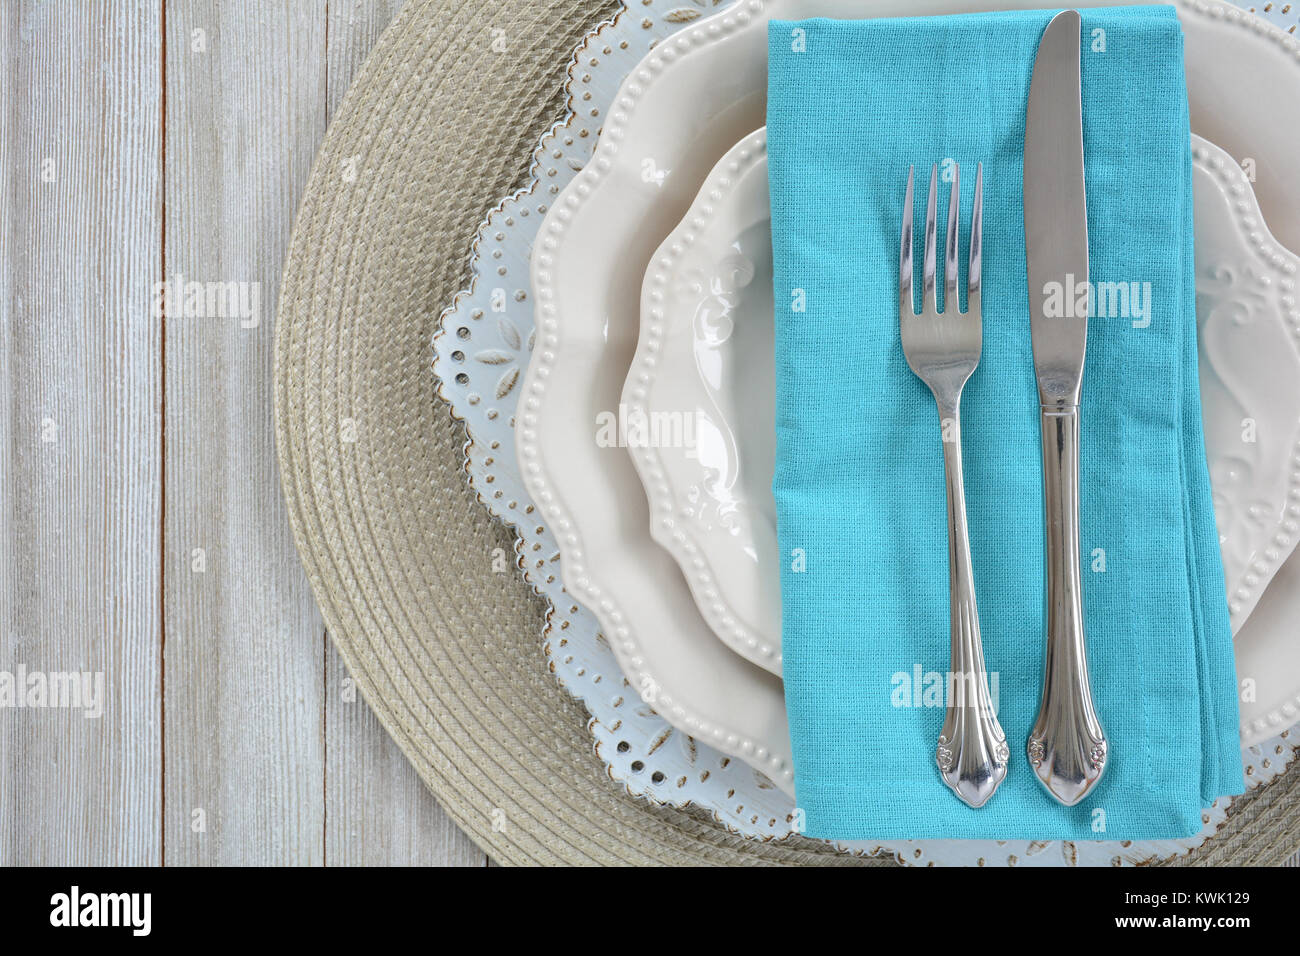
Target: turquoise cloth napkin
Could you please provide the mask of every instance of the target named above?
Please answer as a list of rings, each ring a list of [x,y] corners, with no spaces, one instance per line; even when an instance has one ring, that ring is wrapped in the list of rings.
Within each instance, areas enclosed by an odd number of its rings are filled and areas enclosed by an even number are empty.
[[[1181,28],[1171,7],[1083,10],[1083,114],[1092,282],[1150,283],[1149,314],[1090,319],[1082,403],[1081,518],[1086,622],[1094,695],[1112,752],[1104,778],[1079,806],[1061,807],[1034,780],[1023,749],[1039,703],[1043,648],[1043,505],[1037,397],[1030,338],[1021,190],[1025,109],[1037,41],[1054,11],[858,21],[773,21],[769,33],[768,147],[776,294],[777,460],[774,488],[782,553],[784,672],[798,796],[810,836],[827,838],[1156,839],[1193,835],[1214,796],[1243,792],[1231,639],[1201,425],[1195,337],[1191,164]],[[935,686],[949,665],[947,530],[939,425],[932,396],[904,362],[897,321],[899,226],[908,165],[917,168],[916,232],[919,238],[931,163],[961,164],[963,240],[970,218],[976,163],[984,162],[983,355],[963,394],[963,447],[971,545],[985,650],[1012,756],[1007,780],[983,809],[966,808],[942,783],[933,756],[945,709]],[[940,242],[949,192],[940,186]]]

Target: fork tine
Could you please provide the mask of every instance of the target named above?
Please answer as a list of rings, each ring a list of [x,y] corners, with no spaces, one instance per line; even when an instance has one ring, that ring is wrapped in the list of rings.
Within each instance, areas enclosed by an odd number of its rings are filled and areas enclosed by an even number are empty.
[[[958,232],[960,193],[960,165],[954,165],[952,185],[950,193],[945,251],[944,293],[944,312],[960,313],[960,305],[957,291],[958,269]]]
[[[937,163],[932,166],[926,217],[924,240],[925,244],[923,266],[923,293],[922,310],[931,309],[937,313],[936,286],[936,259]]]
[[[913,273],[913,189],[914,167],[910,166],[904,202],[901,233],[899,287],[900,303],[900,313],[905,303],[908,313],[915,313],[915,307],[912,293]]]
[[[982,161],[978,166],[974,197],[969,254],[968,279],[968,292],[978,295],[980,293],[982,278]]]

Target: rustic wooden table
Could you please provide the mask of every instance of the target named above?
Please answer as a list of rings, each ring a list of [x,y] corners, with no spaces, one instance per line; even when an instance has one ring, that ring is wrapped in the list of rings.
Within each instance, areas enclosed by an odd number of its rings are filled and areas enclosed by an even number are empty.
[[[333,110],[401,0],[296,0],[283,4],[239,4],[208,0],[112,0],[92,5],[66,0],[4,0],[0,7],[0,431],[0,703],[6,675],[84,673],[104,681],[97,707],[0,707],[0,864],[486,864],[485,856],[446,817],[353,689],[327,636],[298,560],[282,504],[274,450],[271,376],[274,309],[290,227],[311,165]],[[184,307],[159,308],[158,283],[164,277],[177,290],[192,282],[236,294],[236,315],[187,319]]]
[[[102,717],[67,708],[0,708],[0,864],[485,864],[485,856],[448,820],[351,686],[326,634],[296,554],[281,498],[274,445],[271,379],[274,310],[287,239],[310,167],[334,108],[401,0],[298,0],[283,4],[232,4],[213,0],[83,3],[57,0],[5,0],[0,11],[0,376],[0,672],[104,674]],[[156,283],[162,278],[237,284],[247,310],[229,318],[156,315]]]

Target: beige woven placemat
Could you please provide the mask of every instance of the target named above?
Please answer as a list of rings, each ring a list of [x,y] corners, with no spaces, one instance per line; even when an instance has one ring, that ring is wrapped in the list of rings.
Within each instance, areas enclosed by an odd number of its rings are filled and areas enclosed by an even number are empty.
[[[546,609],[515,574],[492,573],[492,549],[512,547],[511,534],[478,505],[462,471],[464,431],[437,396],[430,366],[432,337],[439,312],[466,280],[467,240],[490,205],[526,181],[528,158],[541,133],[563,112],[562,83],[571,50],[584,33],[618,9],[619,3],[539,0],[516,4],[411,0],[379,41],[335,116],[310,178],[288,253],[276,328],[276,427],[282,479],[298,548],[330,632],[366,700],[454,821],[499,863],[651,864],[864,863],[802,838],[769,844],[738,838],[700,813],[655,807],[626,793],[596,758],[584,711],[550,675],[539,643]],[[1193,862],[1277,864],[1300,844],[1299,765],[1277,782],[1236,802],[1222,832]],[[491,52],[492,30],[505,30],[509,54]]]

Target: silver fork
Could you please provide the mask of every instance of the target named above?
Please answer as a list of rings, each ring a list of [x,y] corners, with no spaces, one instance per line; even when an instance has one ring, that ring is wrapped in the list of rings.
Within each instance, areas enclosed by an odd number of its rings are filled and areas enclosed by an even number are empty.
[[[982,163],[976,181],[969,251],[967,313],[960,313],[957,286],[959,170],[954,171],[948,217],[944,280],[944,312],[938,312],[936,280],[936,207],[937,165],[932,168],[924,237],[922,311],[916,315],[913,297],[913,169],[909,169],[902,224],[899,282],[900,331],[904,354],[911,369],[931,390],[937,404],[943,444],[947,501],[950,591],[951,673],[946,685],[950,694],[935,756],[943,779],[959,798],[972,807],[982,807],[1005,778],[1009,754],[1006,737],[991,707],[973,580],[963,489],[959,404],[963,387],[979,363],[981,352]]]

